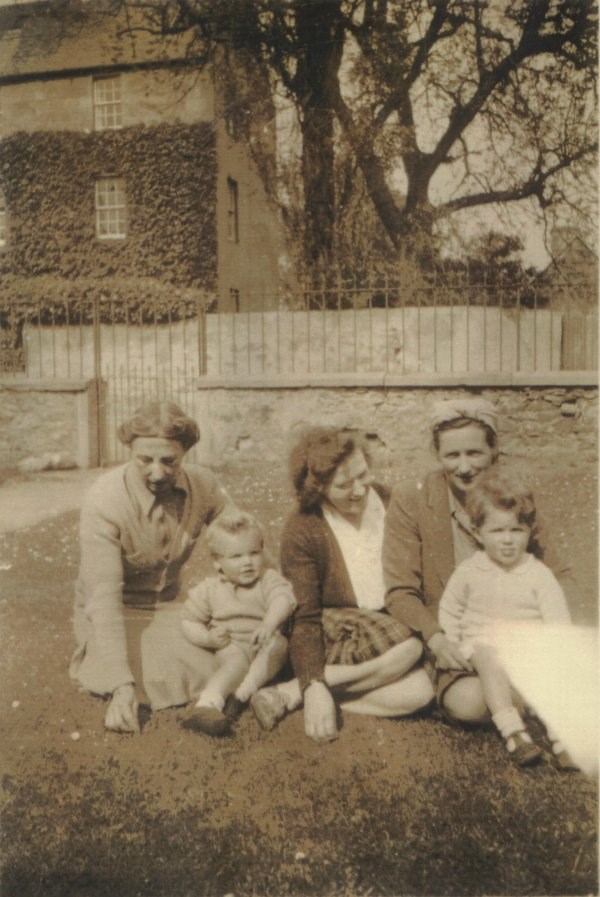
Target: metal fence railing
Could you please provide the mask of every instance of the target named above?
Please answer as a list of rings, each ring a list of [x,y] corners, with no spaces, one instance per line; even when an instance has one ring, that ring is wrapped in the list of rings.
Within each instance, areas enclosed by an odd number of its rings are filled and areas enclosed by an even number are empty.
[[[419,373],[463,373],[480,374],[522,372],[543,373],[565,370],[595,371],[598,367],[598,323],[596,306],[590,302],[586,311],[565,295],[555,305],[540,291],[481,286],[412,290],[408,295],[387,280],[384,287],[377,285],[307,290],[282,302],[271,296],[250,302],[238,312],[207,311],[205,305],[166,303],[125,305],[117,300],[6,304],[0,298],[0,378],[58,379],[104,379],[108,433],[114,433],[116,423],[143,401],[153,396],[172,397],[192,414],[196,411],[198,379],[206,376],[245,381],[251,376],[275,380],[283,375],[386,373],[404,375]],[[108,449],[113,460],[121,456],[117,442]]]
[[[544,372],[571,369],[597,370],[598,363],[597,313],[595,285],[590,282],[571,284],[569,292],[563,290],[552,293],[531,283],[469,283],[458,281],[404,286],[388,277],[361,285],[336,283],[311,287],[277,302],[272,297],[250,296],[236,311],[206,316],[206,372],[211,375],[234,378],[248,376],[274,377],[284,374],[334,373],[464,373]]]

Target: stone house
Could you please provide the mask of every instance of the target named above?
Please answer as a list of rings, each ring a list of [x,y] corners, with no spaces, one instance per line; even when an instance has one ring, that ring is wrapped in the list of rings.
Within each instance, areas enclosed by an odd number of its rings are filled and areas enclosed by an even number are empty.
[[[274,117],[261,114],[241,131],[225,106],[224,72],[232,58],[211,58],[207,65],[191,53],[184,39],[158,39],[100,2],[63,5],[59,13],[49,2],[21,3],[0,6],[0,274],[5,300],[33,297],[42,302],[93,295],[96,288],[116,299],[147,301],[180,293],[196,296],[209,308],[232,312],[267,306],[277,281],[280,226],[250,149],[256,140],[275,151]]]
[[[598,256],[596,248],[591,246],[579,229],[565,226],[555,228],[552,233],[551,242],[552,261],[544,270],[537,275],[535,282],[539,295],[553,308],[571,312],[588,312],[597,310],[598,298]]]

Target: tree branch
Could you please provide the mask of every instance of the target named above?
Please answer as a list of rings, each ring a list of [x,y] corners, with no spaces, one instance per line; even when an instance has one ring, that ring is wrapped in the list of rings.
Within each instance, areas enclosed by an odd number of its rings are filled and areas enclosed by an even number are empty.
[[[500,190],[490,190],[453,199],[437,207],[435,211],[436,218],[443,218],[457,211],[473,207],[501,203],[515,202],[532,197],[537,197],[543,209],[547,204],[544,194],[544,189],[548,182],[554,175],[587,157],[594,157],[598,150],[598,141],[588,144],[544,170],[538,164],[528,179],[513,187]]]

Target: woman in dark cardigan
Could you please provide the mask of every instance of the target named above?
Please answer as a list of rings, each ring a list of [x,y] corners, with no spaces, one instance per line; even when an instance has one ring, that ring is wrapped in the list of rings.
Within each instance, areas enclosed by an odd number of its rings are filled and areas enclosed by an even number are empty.
[[[430,702],[434,693],[424,669],[413,669],[421,657],[422,646],[405,626],[394,621],[385,610],[381,555],[387,491],[373,482],[367,445],[356,431],[331,427],[315,427],[305,432],[290,456],[290,472],[298,500],[298,509],[290,515],[284,527],[281,546],[282,573],[291,581],[298,602],[290,638],[290,658],[296,679],[259,691],[250,703],[262,727],[269,729],[287,712],[303,704],[306,735],[318,741],[332,740],[337,734],[335,697],[343,710],[381,716],[402,716],[419,710]]]

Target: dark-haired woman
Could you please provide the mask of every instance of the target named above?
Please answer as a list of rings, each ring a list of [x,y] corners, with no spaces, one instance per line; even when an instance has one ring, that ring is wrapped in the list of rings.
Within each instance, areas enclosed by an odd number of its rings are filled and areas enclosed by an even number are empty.
[[[408,715],[426,706],[434,696],[426,671],[415,667],[421,657],[422,645],[406,627],[395,622],[385,610],[381,556],[385,507],[389,493],[373,481],[367,445],[357,432],[331,427],[315,427],[305,432],[290,456],[290,471],[299,506],[285,524],[281,545],[282,574],[292,582],[298,606],[294,615],[289,647],[295,679],[257,692],[250,703],[262,727],[269,729],[288,711],[304,704],[305,734],[318,741],[332,740],[337,734],[336,703],[345,711],[389,717]]]
[[[130,447],[130,461],[101,475],[85,498],[81,512],[80,533],[81,560],[76,589],[74,621],[77,646],[70,668],[71,676],[87,691],[110,698],[104,722],[108,729],[127,732],[139,730],[138,707],[140,701],[155,709],[184,704],[197,697],[214,666],[212,654],[190,644],[181,633],[178,596],[180,573],[202,530],[224,507],[228,499],[213,474],[202,466],[182,464],[185,454],[199,439],[198,427],[176,404],[156,401],[142,407],[118,429],[119,440]]]

